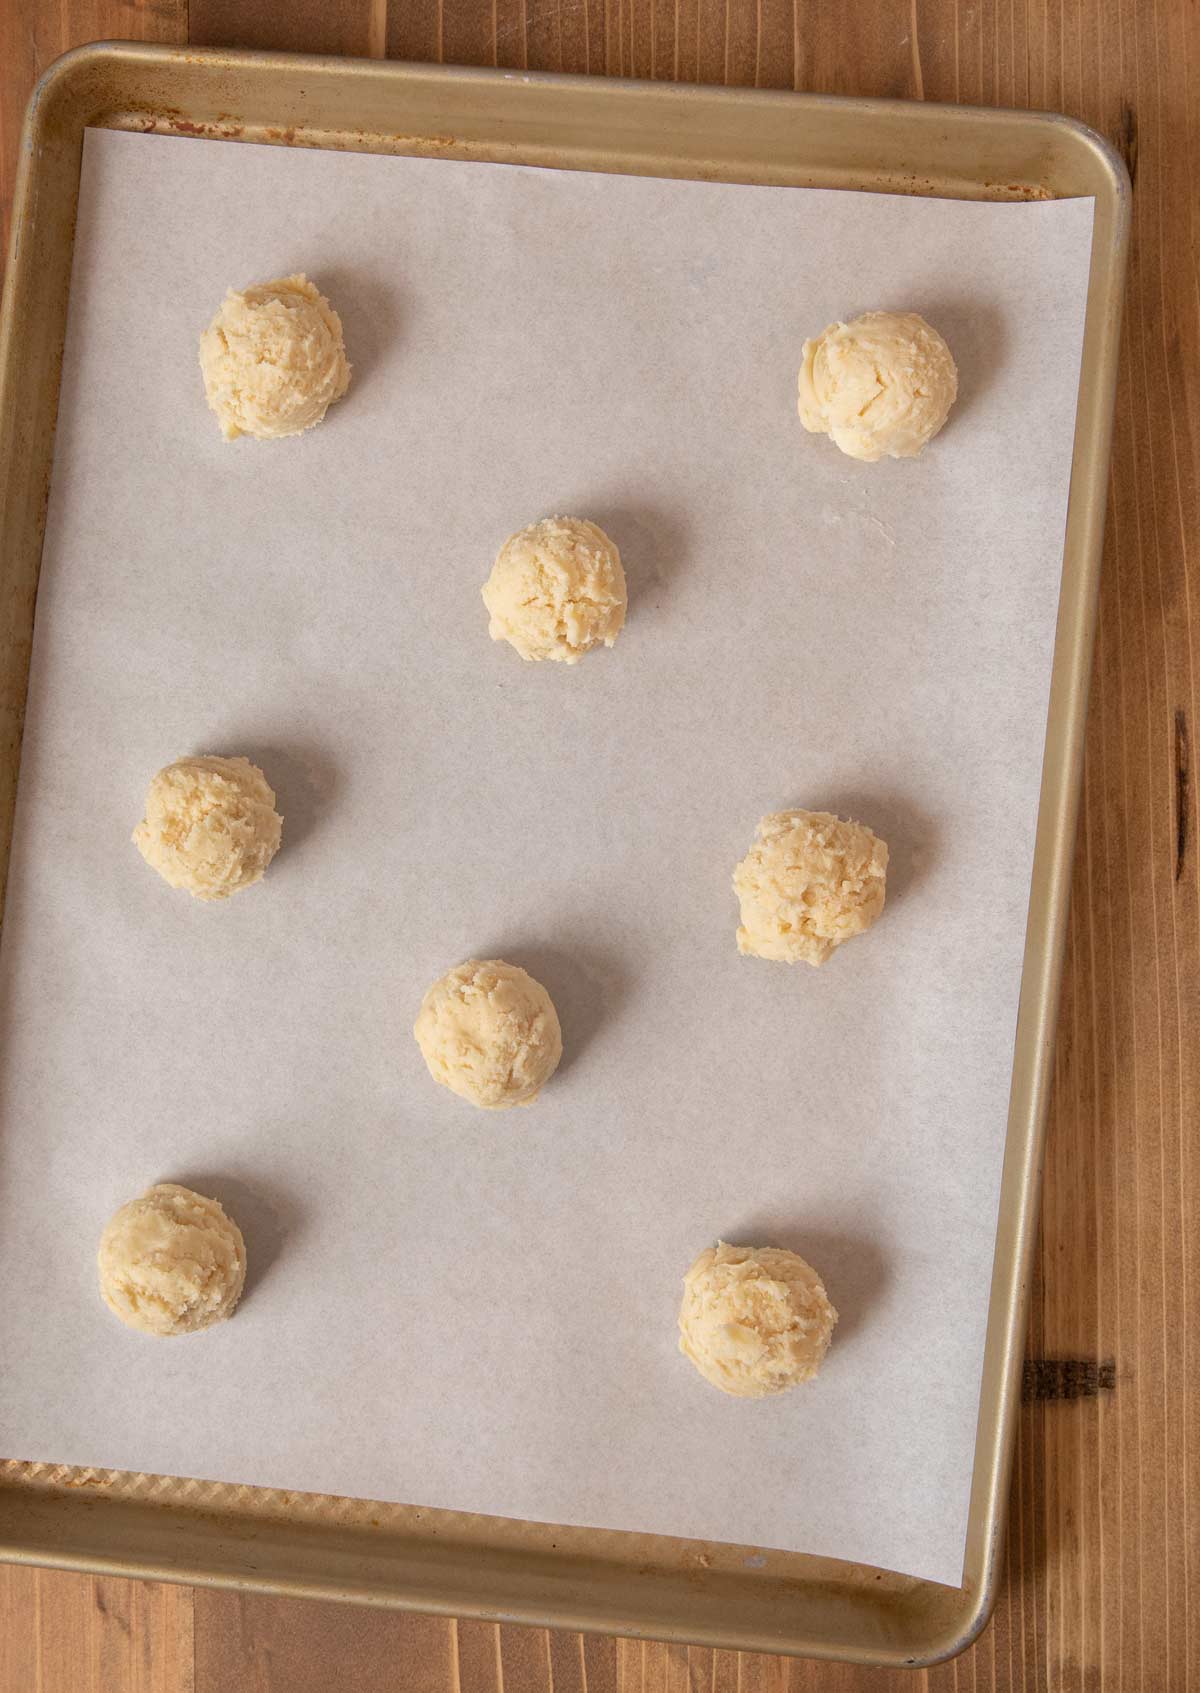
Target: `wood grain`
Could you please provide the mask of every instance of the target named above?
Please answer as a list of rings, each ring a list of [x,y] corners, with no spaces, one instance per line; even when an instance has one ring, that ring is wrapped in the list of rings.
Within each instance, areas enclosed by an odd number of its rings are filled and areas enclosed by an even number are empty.
[[[1197,822],[1200,598],[1195,536],[1200,532],[1200,211],[1192,163],[1200,143],[1200,11],[1192,0],[295,0],[189,0],[194,42],[379,53],[422,59],[1059,109],[1087,120],[1119,145],[1136,176],[1134,245],[1122,356],[1098,641],[1029,1352],[1003,1591],[994,1624],[970,1654],[929,1674],[903,1675],[216,1594],[0,1569],[0,1693],[144,1689],[194,1693],[425,1690],[435,1693],[818,1693],[927,1689],[929,1693],[1200,1692],[1200,1478],[1198,1223],[1200,1064],[1200,830]],[[122,6],[115,0],[0,0],[0,180],[10,193],[18,110],[35,72],[62,47],[101,34],[183,39],[186,0]]]
[[[175,1693],[194,1693],[193,1598],[191,1589],[152,1583],[93,1578],[0,1565],[0,1690],[4,1693]]]
[[[270,49],[286,45],[279,38],[278,15],[286,16],[289,38],[303,41],[305,52],[365,56],[383,56],[383,32],[386,9],[385,0],[366,5],[360,0],[280,0],[277,7],[249,4],[244,0],[208,0],[207,4],[191,13],[187,39],[194,45]]]

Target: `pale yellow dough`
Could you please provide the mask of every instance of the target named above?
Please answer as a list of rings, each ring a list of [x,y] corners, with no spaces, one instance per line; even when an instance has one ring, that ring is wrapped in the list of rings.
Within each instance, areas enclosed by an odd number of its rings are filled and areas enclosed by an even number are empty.
[[[684,1277],[684,1294],[679,1314],[680,1348],[706,1380],[729,1395],[758,1399],[783,1392],[816,1376],[829,1345],[837,1316],[817,1272],[802,1258],[786,1249],[737,1247],[721,1243],[702,1252]]]
[[[282,821],[275,809],[275,795],[260,769],[243,757],[205,756],[180,760],[155,775],[146,794],[145,816],[131,837],[144,858],[169,884],[204,900],[223,899],[259,881],[280,846]]]
[[[531,1104],[557,1067],[563,1050],[557,1011],[545,989],[524,970],[500,960],[469,960],[449,972],[426,992],[413,1031],[432,1078],[479,1108],[499,1109]]]
[[[246,434],[263,440],[295,435],[322,421],[329,406],[347,392],[351,368],[346,358],[341,321],[327,299],[302,273],[236,291],[231,289],[200,340],[199,356],[208,403],[228,441]]]
[[[507,640],[525,661],[553,660],[573,664],[597,645],[612,647],[624,623],[627,605],[626,583],[617,545],[593,522],[567,517],[553,517],[534,522],[508,538],[501,549],[482,592],[493,640]]]
[[[107,1305],[127,1326],[158,1337],[196,1332],[230,1316],[243,1290],[247,1258],[241,1231],[218,1203],[177,1184],[157,1184],[118,1210],[103,1232],[98,1253],[99,1288]]]
[[[944,338],[917,313],[869,312],[846,323],[836,322],[814,339],[805,341],[799,380],[799,416],[807,431],[829,434],[843,453],[863,461],[917,456],[942,427],[957,396],[957,368]]]
[[[830,813],[794,810],[765,816],[758,825],[756,841],[733,873],[733,885],[740,904],[741,925],[736,934],[741,953],[778,961],[822,965],[842,942],[866,931],[884,910],[888,848],[866,825],[842,820]]]

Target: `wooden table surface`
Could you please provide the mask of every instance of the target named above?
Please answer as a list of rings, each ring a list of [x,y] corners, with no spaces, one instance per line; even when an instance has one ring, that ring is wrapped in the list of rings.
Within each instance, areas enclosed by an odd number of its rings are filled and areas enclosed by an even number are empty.
[[[0,1569],[0,1693],[453,1693],[622,1693],[915,1688],[1098,1693],[1200,1689],[1200,1146],[1196,1132],[1200,1099],[1200,835],[1193,764],[1200,640],[1200,199],[1191,161],[1200,147],[1200,9],[1194,0],[0,0],[0,183],[6,227],[21,112],[35,76],[66,47],[100,37],[303,50],[1055,109],[1084,119],[1118,144],[1135,178],[1134,237],[1118,393],[1099,627],[1035,1291],[1003,1590],[993,1624],[969,1654],[930,1672],[877,1672],[773,1659],[18,1569]]]

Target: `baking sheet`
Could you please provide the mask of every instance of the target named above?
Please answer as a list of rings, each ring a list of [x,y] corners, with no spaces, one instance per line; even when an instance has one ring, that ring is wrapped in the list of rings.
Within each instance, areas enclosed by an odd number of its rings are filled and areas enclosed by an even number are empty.
[[[0,1272],[21,1294],[0,1311],[0,1449],[13,1454],[808,1550],[957,1582],[961,1563],[1069,468],[1091,225],[1091,201],[999,206],[679,183],[95,133],[87,137],[64,384],[0,977]],[[698,1247],[716,1237],[792,1244],[819,1264],[843,1319],[820,1382],[779,1401],[745,1406],[709,1391],[674,1350],[678,1280]],[[223,444],[202,399],[194,343],[225,287],[294,268],[310,271],[342,311],[357,381],[323,428],[295,442]],[[761,812],[794,803],[860,814],[892,845],[889,911],[878,929],[817,973],[738,958],[728,877]],[[881,305],[918,308],[945,331],[961,365],[962,397],[944,436],[915,464],[857,466],[799,429],[792,398],[801,339],[834,317]],[[236,1322],[175,1346],[122,1331],[94,1295],[93,1244],[113,1207],[158,1178],[217,1192],[246,1230],[252,1273]],[[545,980],[560,1007],[568,1057],[531,1111],[483,1117],[431,1085],[408,1031],[427,982],[468,953],[507,955]],[[572,670],[526,666],[488,638],[478,587],[509,530],[552,509],[593,516],[621,542],[631,586],[630,622],[617,647]],[[171,894],[127,843],[149,775],[172,756],[208,750],[249,753],[279,789],[286,845],[263,888],[216,909]]]

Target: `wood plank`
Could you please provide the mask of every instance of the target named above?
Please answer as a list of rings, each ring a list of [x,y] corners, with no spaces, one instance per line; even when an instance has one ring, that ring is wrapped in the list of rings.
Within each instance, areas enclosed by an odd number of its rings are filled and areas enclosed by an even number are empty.
[[[331,1603],[311,1602],[197,1589],[195,1593],[195,1693],[331,1693],[371,1693],[402,1688],[405,1693],[456,1693],[492,1687],[491,1679],[459,1680],[458,1627],[451,1619],[405,1615]],[[545,1657],[545,1632],[535,1631],[539,1651]]]
[[[460,1619],[454,1625],[457,1682],[453,1693],[502,1693],[500,1639],[499,1625],[487,1622]]]
[[[40,1676],[39,1602],[38,1585],[40,1572],[25,1567],[0,1565],[0,1693],[17,1693],[21,1689],[38,1687]]]
[[[192,1591],[186,1588],[0,1565],[0,1693],[175,1693],[193,1693]]]
[[[275,5],[247,4],[245,0],[190,0],[188,34],[194,45],[348,55],[361,57],[382,56],[387,0],[290,0]]]

